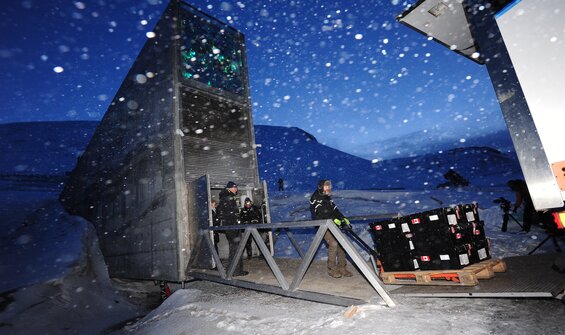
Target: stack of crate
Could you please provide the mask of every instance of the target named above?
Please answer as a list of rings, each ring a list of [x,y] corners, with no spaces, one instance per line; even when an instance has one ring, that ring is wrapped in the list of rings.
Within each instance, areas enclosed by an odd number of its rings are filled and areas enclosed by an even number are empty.
[[[370,225],[384,271],[442,270],[453,269],[460,269],[468,265],[490,258],[489,244],[484,232],[484,222],[479,219],[478,204],[466,204],[445,208],[441,208],[383,221],[371,223]]]

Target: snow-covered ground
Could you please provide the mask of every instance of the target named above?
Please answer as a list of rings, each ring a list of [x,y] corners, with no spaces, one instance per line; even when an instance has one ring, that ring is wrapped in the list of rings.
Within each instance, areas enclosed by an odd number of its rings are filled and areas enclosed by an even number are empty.
[[[178,284],[172,285],[174,294],[159,306],[159,287],[148,281],[127,281],[108,278],[94,231],[84,219],[68,215],[57,201],[62,181],[95,127],[95,123],[34,123],[3,125],[0,170],[0,334],[98,334],[102,333],[139,334],[369,334],[554,334],[563,333],[564,305],[556,299],[423,299],[392,297],[398,305],[393,308],[385,307],[379,298],[359,308],[350,318],[346,316],[347,308],[314,303],[207,282],[190,282],[182,290]],[[312,136],[297,128],[257,127],[258,138],[263,144],[259,158],[261,178],[274,183],[284,171],[288,187],[284,192],[270,191],[270,207],[274,222],[309,220],[308,200],[318,178],[333,178],[337,187],[333,197],[340,209],[351,218],[408,214],[460,203],[478,202],[492,248],[493,256],[499,258],[528,254],[545,236],[544,230],[534,227],[530,233],[523,233],[515,223],[509,223],[509,232],[501,233],[502,211],[493,200],[502,196],[512,201],[514,196],[504,185],[504,180],[520,177],[511,157],[486,149],[461,150],[396,160],[375,165],[367,161],[319,144]],[[434,183],[446,169],[456,164],[464,175],[469,170],[470,186],[460,189],[436,189]],[[297,254],[282,234],[276,245],[277,256],[292,257]],[[356,220],[353,228],[367,243],[372,244],[366,224]],[[369,190],[383,181],[399,181],[387,190]],[[299,243],[310,243],[308,234],[296,234]],[[552,243],[546,243],[538,252],[553,252]],[[19,130],[35,127],[31,137]],[[428,186],[408,180],[408,176],[416,181],[431,180]],[[422,166],[433,162],[434,167],[408,169],[413,166]],[[316,258],[323,258],[326,253],[322,245]]]
[[[228,334],[232,333],[271,334],[443,334],[453,332],[467,334],[563,334],[564,305],[556,299],[442,299],[393,297],[398,306],[393,308],[387,307],[378,299],[362,307],[352,316],[346,317],[347,308],[314,303],[207,282],[189,282],[184,289],[172,284],[174,294],[153,311],[158,301],[158,287],[151,282],[122,281],[108,278],[95,235],[88,222],[66,214],[56,200],[56,193],[52,189],[15,191],[4,188],[0,194],[5,205],[2,210],[3,225],[0,290],[0,334],[88,334],[111,333],[138,334]],[[481,206],[480,215],[486,224],[487,236],[491,238],[494,256],[499,258],[525,254],[537,245],[545,235],[541,229],[534,229],[528,234],[520,232],[517,225],[511,223],[508,233],[500,232],[502,212],[491,200],[501,196],[512,198],[506,189],[494,188],[481,190],[389,191],[368,191],[346,190],[336,192],[335,200],[339,207],[351,217],[373,214],[394,213],[405,214],[457,203],[478,202]],[[273,194],[271,205],[275,221],[302,220],[307,214],[307,193],[285,192]],[[370,239],[365,225],[356,224],[355,229],[369,243]],[[281,239],[277,245],[280,255],[291,247]],[[553,252],[552,243],[546,243],[539,252]],[[8,229],[5,219],[14,218],[10,224],[15,229]]]

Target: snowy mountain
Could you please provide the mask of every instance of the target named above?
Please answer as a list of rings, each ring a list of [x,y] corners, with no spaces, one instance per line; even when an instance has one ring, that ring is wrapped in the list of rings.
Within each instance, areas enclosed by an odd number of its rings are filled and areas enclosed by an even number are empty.
[[[310,190],[320,178],[332,178],[336,189],[422,189],[433,188],[446,181],[443,176],[449,169],[453,169],[476,186],[500,185],[510,179],[522,178],[521,171],[514,151],[505,154],[486,145],[492,143],[504,143],[502,134],[475,138],[469,142],[478,146],[456,148],[445,151],[431,151],[415,156],[384,160],[376,163],[332,148],[318,143],[314,136],[298,128],[267,126],[255,126],[256,142],[261,145],[257,151],[259,159],[260,174],[261,178],[267,180],[269,187],[274,188],[279,177],[283,178],[288,186],[294,189]]]
[[[416,156],[391,159],[373,163],[366,159],[343,152],[319,143],[314,136],[296,127],[285,127],[256,125],[255,130],[260,178],[266,180],[270,189],[276,189],[278,179],[282,177],[288,189],[304,191],[308,191],[315,187],[319,179],[332,179],[335,189],[421,189],[434,188],[445,181],[443,174],[452,168],[476,186],[501,185],[508,179],[521,178],[521,172],[514,152],[504,153],[492,148],[490,144],[504,143],[503,134],[468,139],[467,143],[473,143],[477,146],[440,151],[432,150]],[[98,123],[74,121],[72,122],[37,122],[4,124],[0,125],[0,146],[5,149],[0,151],[0,176],[63,176],[74,168],[77,158],[88,143]]]
[[[0,171],[0,175],[52,175],[63,175],[74,168],[78,156],[86,146],[99,122],[73,121],[65,122],[28,122],[22,123],[0,124]]]
[[[420,131],[379,141],[358,145],[351,153],[370,160],[376,159],[381,160],[422,155],[429,153],[469,147],[484,146],[485,144],[504,153],[514,153],[514,148],[510,137],[507,130],[505,129],[499,131],[487,134],[478,134],[471,137],[467,134],[459,134],[448,130],[436,131]]]
[[[497,150],[486,146],[460,148],[417,156],[386,160],[375,164],[375,169],[379,171],[379,174],[389,176],[383,186],[385,188],[393,188],[398,187],[409,189],[433,188],[447,181],[443,176],[448,170],[452,169],[469,181],[471,186],[494,186],[504,185],[506,181],[512,179],[523,178],[517,158],[514,153],[504,154]]]
[[[270,188],[275,188],[278,178],[283,178],[287,188],[298,190],[309,190],[316,186],[319,179],[332,179],[335,189],[365,189],[378,187],[380,180],[370,161],[318,143],[314,136],[298,128],[255,125],[256,141],[261,146],[257,148],[260,178],[266,180]]]

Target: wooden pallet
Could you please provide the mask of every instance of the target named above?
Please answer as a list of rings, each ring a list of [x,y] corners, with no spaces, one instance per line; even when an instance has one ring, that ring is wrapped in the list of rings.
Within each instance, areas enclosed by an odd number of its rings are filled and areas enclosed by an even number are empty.
[[[387,272],[381,271],[380,276],[385,284],[408,285],[438,285],[461,286],[474,286],[478,284],[478,279],[488,279],[494,277],[496,272],[506,272],[506,265],[503,260],[495,259],[485,260],[485,261],[468,266],[462,269],[456,270],[403,271],[399,272]]]
[[[496,272],[506,272],[506,264],[503,260],[497,259],[490,259],[474,264],[470,265],[462,269],[462,270],[474,272],[478,279],[489,279],[494,277]]]

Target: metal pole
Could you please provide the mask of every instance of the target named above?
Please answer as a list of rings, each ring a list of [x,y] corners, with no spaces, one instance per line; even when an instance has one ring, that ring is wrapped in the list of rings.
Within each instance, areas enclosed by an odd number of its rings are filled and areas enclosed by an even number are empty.
[[[310,246],[309,250],[303,258],[303,260],[290,286],[290,291],[295,291],[300,284],[319,247],[324,236],[327,230],[327,228],[323,225],[318,228],[318,230],[313,241]]]
[[[221,277],[224,279],[226,278],[226,274],[222,264],[219,256],[215,249],[214,245],[209,236],[206,232],[201,230],[202,238],[204,238],[208,247],[209,248],[211,252],[217,269]]]
[[[256,228],[248,228],[250,231],[264,257],[280,285],[283,290],[289,290],[289,285],[281,271],[276,262],[271,255],[259,233]]]
[[[285,229],[287,236],[299,254],[301,258],[304,258],[304,254],[299,245],[294,238],[293,234],[292,233],[289,229]]]

